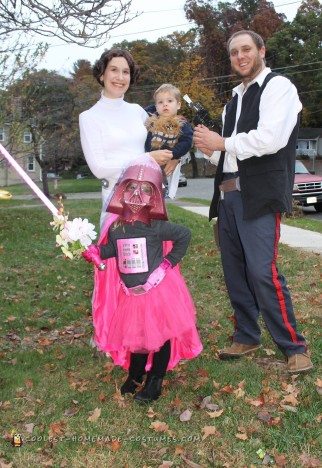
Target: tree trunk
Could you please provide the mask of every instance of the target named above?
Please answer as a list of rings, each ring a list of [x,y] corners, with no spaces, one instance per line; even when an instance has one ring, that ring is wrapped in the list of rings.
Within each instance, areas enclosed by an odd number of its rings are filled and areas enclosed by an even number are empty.
[[[195,156],[195,152],[192,150],[190,150],[191,161],[192,165],[192,176],[193,178],[197,178],[198,176],[198,168],[197,161]]]

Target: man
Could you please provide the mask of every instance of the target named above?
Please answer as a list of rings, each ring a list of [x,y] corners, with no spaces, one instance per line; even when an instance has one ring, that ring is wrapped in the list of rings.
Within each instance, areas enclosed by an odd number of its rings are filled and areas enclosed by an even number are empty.
[[[196,127],[194,134],[195,145],[217,165],[214,194],[210,209],[209,219],[218,216],[219,239],[224,276],[234,313],[235,328],[232,345],[220,351],[220,359],[238,358],[260,349],[260,328],[257,324],[260,312],[274,341],[287,358],[287,371],[292,374],[306,372],[314,367],[308,355],[305,340],[297,330],[291,298],[284,278],[278,270],[276,263],[280,229],[281,213],[291,211],[294,174],[296,141],[299,123],[299,115],[302,108],[296,89],[289,80],[272,72],[265,64],[265,47],[262,39],[256,32],[243,30],[232,35],[227,45],[233,72],[242,79],[242,83],[233,90],[233,98],[225,107],[223,115],[223,137],[201,125]]]

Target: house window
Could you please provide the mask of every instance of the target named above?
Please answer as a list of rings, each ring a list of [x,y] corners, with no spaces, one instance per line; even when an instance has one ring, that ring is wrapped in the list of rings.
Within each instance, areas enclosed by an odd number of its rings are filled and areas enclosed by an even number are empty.
[[[32,136],[30,132],[29,131],[25,131],[24,134],[24,143],[31,143],[32,139]]]
[[[30,172],[34,172],[35,170],[35,158],[32,156],[28,156],[27,159],[27,171]]]
[[[4,128],[0,128],[0,141],[4,141]]]

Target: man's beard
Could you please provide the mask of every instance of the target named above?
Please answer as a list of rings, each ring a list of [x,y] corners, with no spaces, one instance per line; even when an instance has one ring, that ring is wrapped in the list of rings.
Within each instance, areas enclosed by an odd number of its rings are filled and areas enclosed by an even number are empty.
[[[248,82],[255,78],[259,73],[261,70],[263,66],[263,60],[259,53],[256,57],[253,65],[249,71],[246,75],[241,72],[234,67],[232,67],[232,71],[239,77],[244,81],[247,78],[249,78]]]

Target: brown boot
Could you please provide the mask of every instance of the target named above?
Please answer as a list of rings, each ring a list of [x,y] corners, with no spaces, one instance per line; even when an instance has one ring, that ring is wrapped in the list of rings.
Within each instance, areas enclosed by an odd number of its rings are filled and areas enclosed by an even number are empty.
[[[236,359],[253,352],[257,350],[262,346],[259,344],[248,345],[235,342],[233,342],[232,346],[227,348],[222,349],[219,353],[219,357],[221,360]]]
[[[310,358],[309,357],[306,353],[301,353],[303,354],[295,354],[288,357],[287,368],[288,373],[293,374],[304,373],[312,369],[313,368],[313,364]]]

